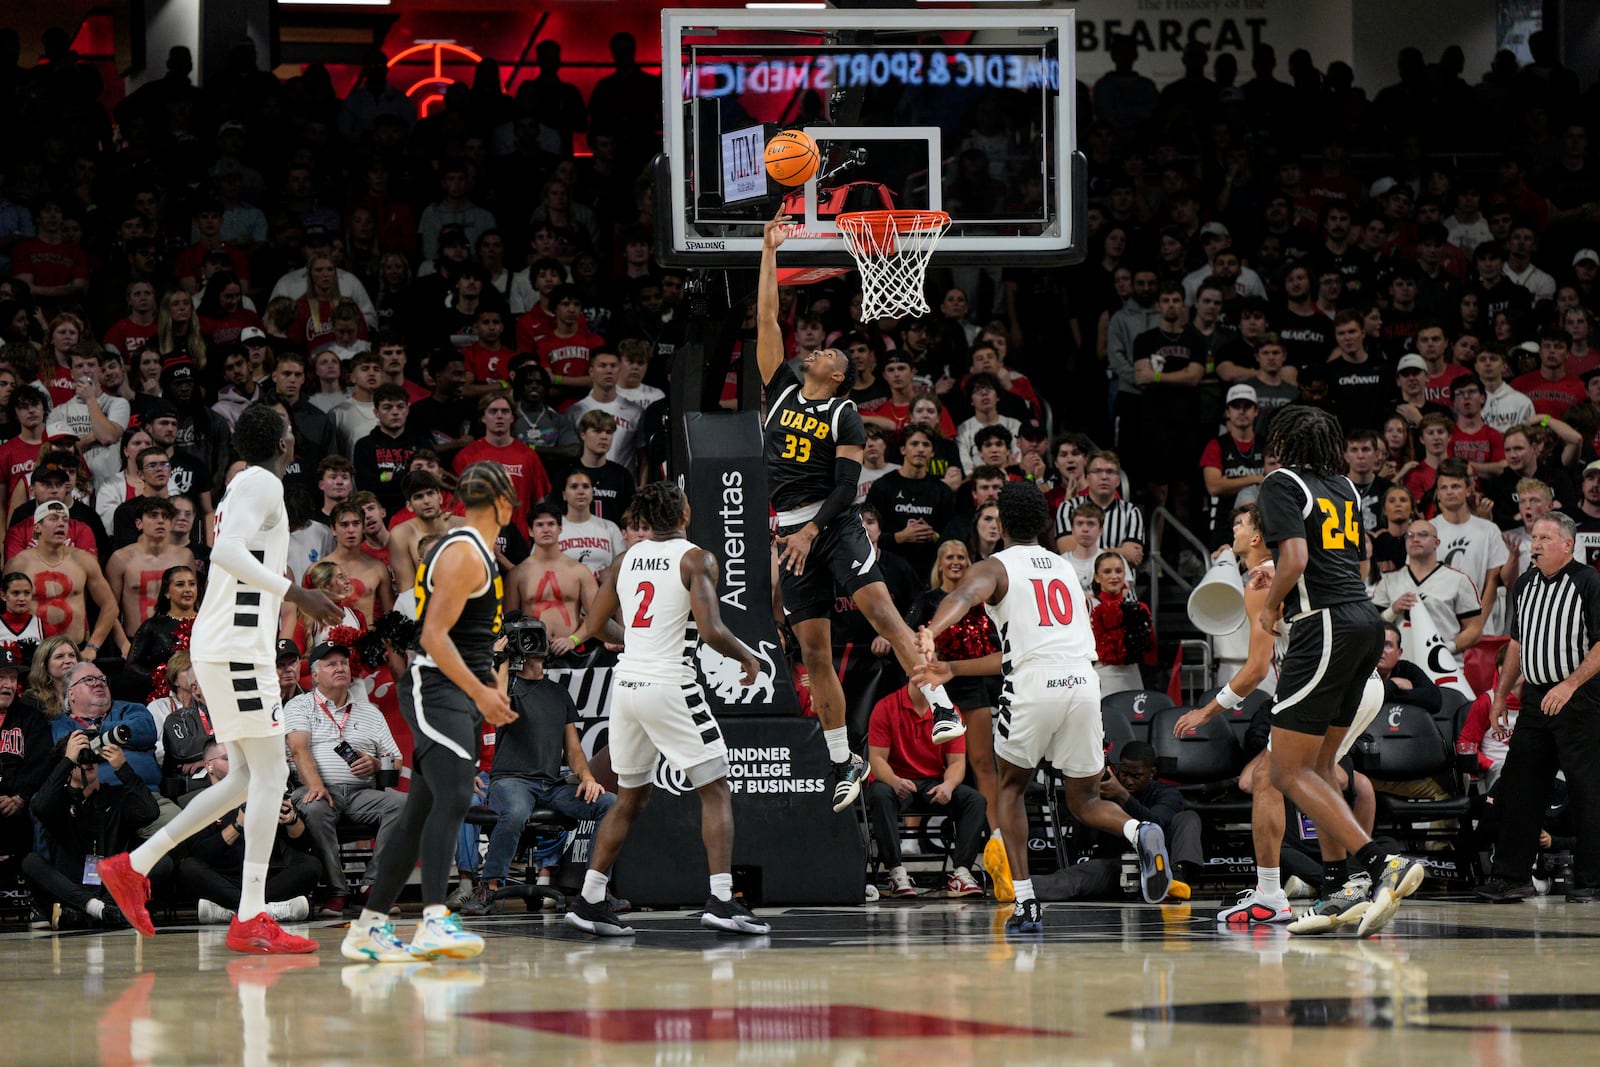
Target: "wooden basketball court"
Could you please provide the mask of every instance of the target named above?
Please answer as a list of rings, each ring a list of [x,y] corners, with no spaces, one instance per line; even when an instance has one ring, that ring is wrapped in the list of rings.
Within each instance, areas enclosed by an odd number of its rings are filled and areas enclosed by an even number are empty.
[[[1292,938],[1282,931],[1218,933],[1211,920],[1216,906],[1048,905],[1043,938],[1010,944],[1000,931],[1009,906],[910,901],[853,908],[770,910],[771,937],[741,940],[703,930],[692,912],[633,915],[636,943],[592,940],[564,926],[554,913],[498,916],[468,924],[489,938],[485,955],[469,964],[353,965],[339,957],[340,923],[301,926],[324,945],[318,957],[240,957],[223,948],[223,927],[168,927],[152,940],[132,934],[18,932],[2,935],[8,1025],[1,1062],[12,1065],[333,1064],[897,1064],[1056,1064],[1060,1063],[1494,1065],[1589,1063],[1600,1022],[1600,906],[1569,905],[1558,898],[1502,907],[1412,900],[1380,938]]]

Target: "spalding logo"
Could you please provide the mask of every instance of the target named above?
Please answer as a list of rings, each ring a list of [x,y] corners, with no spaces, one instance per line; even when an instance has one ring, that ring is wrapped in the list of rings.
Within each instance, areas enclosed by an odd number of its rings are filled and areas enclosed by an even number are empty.
[[[737,661],[722,654],[703,641],[699,646],[696,653],[699,668],[708,686],[723,704],[748,704],[771,701],[774,691],[775,667],[769,651],[777,647],[773,642],[761,641],[756,653],[763,666],[753,685],[747,688],[741,684],[741,668]]]

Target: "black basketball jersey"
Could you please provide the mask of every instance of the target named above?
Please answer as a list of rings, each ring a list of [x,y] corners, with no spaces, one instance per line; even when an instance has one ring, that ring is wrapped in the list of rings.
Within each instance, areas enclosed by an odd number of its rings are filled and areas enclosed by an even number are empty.
[[[812,401],[802,397],[799,374],[785,364],[766,386],[769,403],[764,432],[764,453],[772,505],[781,514],[821,502],[834,490],[836,447],[865,445],[864,425],[852,399],[836,396]]]
[[[1307,564],[1301,577],[1285,598],[1283,612],[1285,618],[1343,603],[1370,600],[1358,568],[1364,554],[1360,498],[1352,483],[1342,475],[1327,477],[1281,468],[1268,475],[1261,485],[1258,503],[1262,516],[1264,537],[1277,561],[1283,541],[1304,537],[1307,547]]]
[[[503,583],[494,555],[474,528],[464,526],[453,529],[438,542],[418,566],[414,590],[416,601],[419,639],[434,588],[434,564],[446,547],[465,541],[481,554],[487,573],[486,581],[468,598],[451,630],[451,638],[466,665],[482,681],[493,682],[493,646],[501,630]],[[417,663],[430,667],[438,666],[421,650],[420,643],[414,642]]]

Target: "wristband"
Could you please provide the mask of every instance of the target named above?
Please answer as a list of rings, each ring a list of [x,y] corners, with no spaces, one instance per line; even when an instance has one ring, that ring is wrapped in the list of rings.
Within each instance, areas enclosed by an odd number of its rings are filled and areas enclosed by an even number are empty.
[[[1161,379],[1161,372],[1155,371],[1153,377],[1154,383],[1160,383]]]
[[[1224,685],[1215,698],[1220,707],[1230,711],[1240,706],[1245,698],[1234,692],[1229,685]]]
[[[1541,419],[1539,425],[1543,428],[1548,428],[1552,418],[1548,415],[1544,415]]]
[[[570,643],[576,646],[582,643],[580,639],[580,635],[578,632],[574,632],[568,639]]]
[[[559,374],[551,374],[551,380],[553,385],[561,385],[564,381],[564,376]]]

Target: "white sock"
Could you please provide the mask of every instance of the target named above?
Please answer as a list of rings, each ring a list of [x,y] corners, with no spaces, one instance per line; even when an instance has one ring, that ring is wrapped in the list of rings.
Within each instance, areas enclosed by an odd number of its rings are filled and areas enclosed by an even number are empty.
[[[897,865],[890,870],[891,877],[908,877],[908,874],[904,865]]]
[[[599,904],[605,899],[606,889],[609,879],[607,874],[590,868],[586,872],[581,894],[585,901],[592,904]]]
[[[848,746],[847,729],[843,727],[832,729],[824,729],[823,736],[828,748],[830,761],[834,763],[844,762],[850,760],[852,755]]]
[[[86,903],[85,909],[91,917],[98,920],[103,916],[106,906],[104,902],[98,899],[92,899]]]
[[[1138,841],[1138,830],[1140,823],[1130,817],[1123,827],[1123,834],[1130,844],[1137,847]]]
[[[268,871],[268,864],[245,861],[242,867],[242,889],[240,903],[236,915],[240,922],[245,922],[266,911],[265,887]]]
[[[1280,882],[1280,868],[1274,867],[1258,867],[1258,891],[1265,896],[1276,896],[1282,893]]]
[[[989,838],[994,841],[1003,843],[1003,838],[1002,831],[997,828],[990,831]]]
[[[943,685],[934,686],[919,686],[920,691],[930,705],[953,707],[953,704],[949,698]]]
[[[1014,881],[1015,902],[1020,903],[1035,899],[1034,889],[1030,878]]]
[[[711,874],[709,879],[711,895],[720,901],[728,901],[732,899],[732,878],[731,873]]]
[[[548,875],[538,875],[536,881],[536,885],[541,886],[547,886],[551,885],[551,877]]]
[[[363,908],[352,929],[370,929],[381,926],[389,921],[386,913],[367,908]]]
[[[436,918],[443,918],[449,914],[449,910],[447,906],[443,904],[426,905],[423,911],[423,916],[424,920]]]

